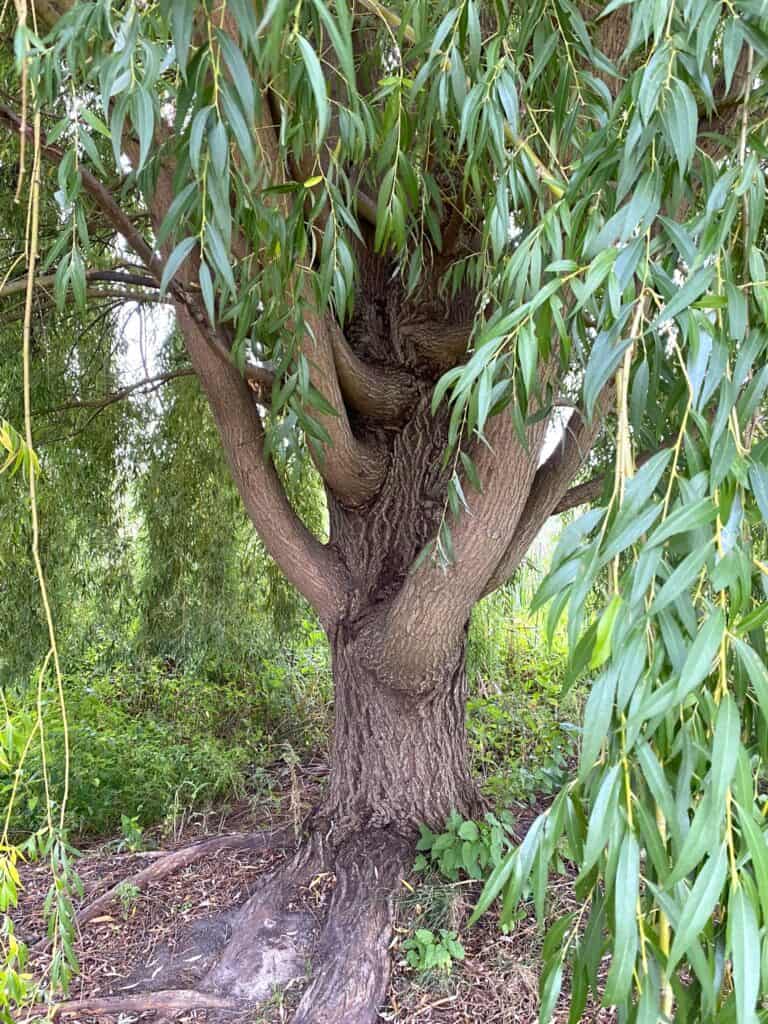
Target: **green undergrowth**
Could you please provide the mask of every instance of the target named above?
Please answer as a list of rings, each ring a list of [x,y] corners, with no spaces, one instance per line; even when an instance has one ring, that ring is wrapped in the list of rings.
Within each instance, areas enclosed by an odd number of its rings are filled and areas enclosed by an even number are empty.
[[[139,829],[164,822],[171,831],[186,813],[247,796],[262,799],[278,794],[276,771],[285,763],[327,757],[333,704],[327,641],[313,620],[305,619],[286,637],[266,639],[249,675],[218,662],[189,670],[169,659],[136,660],[103,640],[91,644],[68,669],[65,680],[72,763],[68,826],[72,836],[118,833],[124,820],[134,821]],[[560,697],[565,652],[559,637],[550,648],[544,641],[541,624],[522,612],[519,590],[507,589],[489,599],[476,610],[470,630],[468,732],[474,769],[494,803],[501,807],[554,788],[571,750],[573,734],[569,723],[578,713],[578,696]],[[0,731],[0,804],[7,805],[21,755],[37,720],[34,681],[6,691],[6,724]],[[41,825],[44,803],[40,746],[33,742],[21,771],[13,818],[14,834],[21,838]],[[52,794],[59,793],[63,767],[63,734],[54,692],[41,695]]]
[[[101,646],[91,649],[64,678],[72,757],[68,818],[70,833],[104,835],[120,830],[122,819],[134,819],[140,828],[163,822],[173,831],[180,817],[193,810],[248,795],[269,796],[273,782],[271,769],[287,756],[300,759],[326,755],[331,693],[326,647],[319,629],[307,622],[288,645],[261,660],[252,676],[229,677],[223,667],[188,674],[174,664],[157,660],[138,664],[109,657]],[[31,730],[36,728],[33,686],[7,695],[6,723],[0,734],[0,806],[8,803],[15,772]],[[33,743],[24,761],[14,808],[14,832],[18,836],[34,831],[41,823],[45,805],[39,744]],[[63,768],[63,731],[57,713],[55,693],[43,694],[43,717],[52,794],[60,793]]]

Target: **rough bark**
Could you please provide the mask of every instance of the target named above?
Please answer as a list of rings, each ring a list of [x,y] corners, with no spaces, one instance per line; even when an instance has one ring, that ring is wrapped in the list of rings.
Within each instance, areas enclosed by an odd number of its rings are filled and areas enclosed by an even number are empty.
[[[408,836],[423,822],[439,829],[454,808],[467,817],[475,816],[482,805],[469,771],[464,721],[467,692],[464,637],[444,666],[443,675],[425,692],[411,689],[404,679],[396,689],[391,684],[397,668],[389,663],[386,645],[378,651],[379,671],[359,645],[341,629],[332,641],[335,693],[335,720],[331,777],[328,798],[320,813],[331,836],[362,828],[392,829]]]

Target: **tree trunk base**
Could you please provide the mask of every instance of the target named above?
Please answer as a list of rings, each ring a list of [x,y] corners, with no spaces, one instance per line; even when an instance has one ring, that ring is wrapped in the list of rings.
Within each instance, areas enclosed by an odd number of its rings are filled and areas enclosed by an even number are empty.
[[[374,1024],[386,995],[390,971],[389,947],[393,928],[394,898],[413,855],[412,843],[391,831],[371,830],[351,836],[335,847],[317,832],[300,846],[293,857],[266,878],[257,892],[238,910],[228,914],[207,921],[205,930],[210,940],[216,933],[220,950],[213,961],[204,957],[205,969],[191,984],[189,970],[170,962],[161,977],[137,979],[146,991],[60,1003],[52,1008],[53,1016],[101,1015],[112,1017],[124,1012],[157,1012],[163,1020],[194,1008],[207,1009],[210,1021],[230,1021],[233,1014],[245,1013],[287,985],[306,984],[293,1018],[294,1024]],[[19,1019],[32,1020],[27,1011]]]

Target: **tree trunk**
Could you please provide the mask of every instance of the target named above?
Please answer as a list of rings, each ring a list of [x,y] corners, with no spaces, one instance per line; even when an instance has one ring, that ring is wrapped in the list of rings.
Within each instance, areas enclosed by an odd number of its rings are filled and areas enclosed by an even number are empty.
[[[470,775],[464,718],[467,694],[466,665],[466,637],[462,638],[454,657],[446,663],[443,677],[434,681],[427,692],[409,687],[407,679],[398,680],[397,689],[391,686],[392,674],[386,647],[364,659],[359,656],[358,645],[344,638],[342,629],[332,642],[335,695],[335,719],[330,790],[321,814],[341,835],[367,828],[389,828],[406,835],[413,834],[421,822],[439,829],[454,808],[466,817],[476,815],[482,804]],[[382,667],[381,674],[370,668],[371,660]]]

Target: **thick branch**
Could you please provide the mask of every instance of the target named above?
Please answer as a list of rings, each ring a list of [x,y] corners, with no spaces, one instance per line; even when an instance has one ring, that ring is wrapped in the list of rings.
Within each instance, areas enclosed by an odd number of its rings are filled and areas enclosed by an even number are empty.
[[[342,395],[339,375],[336,368],[335,353],[343,343],[340,327],[329,317],[322,318],[310,312],[306,317],[308,331],[302,349],[310,365],[310,381],[336,411],[336,416],[313,410],[312,415],[327,432],[331,439],[333,446],[325,446],[320,457],[316,459],[319,471],[330,490],[345,504],[351,506],[362,505],[374,495],[383,481],[386,470],[386,456],[383,449],[375,448],[360,441],[353,434]]]
[[[370,418],[388,423],[396,423],[402,420],[414,401],[417,391],[413,377],[405,370],[374,367],[360,359],[348,344],[341,330],[333,333],[333,354],[342,394],[349,407]]]
[[[505,583],[520,563],[546,520],[558,509],[570,484],[592,448],[602,428],[606,411],[614,389],[610,386],[605,389],[591,422],[587,423],[577,411],[565,429],[562,441],[549,458],[537,471],[519,521],[519,526],[483,589],[483,597]],[[583,497],[575,497],[567,507],[572,507],[599,494],[600,488],[594,491],[595,483],[591,481],[592,487],[583,491]]]
[[[208,399],[234,479],[249,515],[268,550],[288,579],[316,609],[324,625],[329,626],[337,620],[341,612],[344,573],[336,552],[319,542],[300,521],[288,501],[273,466],[264,457],[262,424],[248,384],[232,364],[225,364],[213,351],[197,325],[183,306],[177,304],[177,317],[194,368]]]
[[[458,639],[467,622],[472,608],[482,595],[486,583],[503,557],[518,524],[530,492],[549,419],[546,415],[527,429],[527,447],[522,446],[517,436],[511,415],[506,410],[490,421],[487,431],[488,446],[480,447],[474,459],[483,490],[479,494],[466,489],[469,510],[464,512],[451,531],[455,558],[448,568],[435,565],[428,558],[410,575],[393,603],[387,618],[387,631],[392,643],[403,640],[402,656],[418,685],[423,675],[430,675],[435,666],[431,664],[433,645],[414,643],[415,638],[431,636],[434,631]],[[545,387],[553,366],[543,376],[540,386]]]

